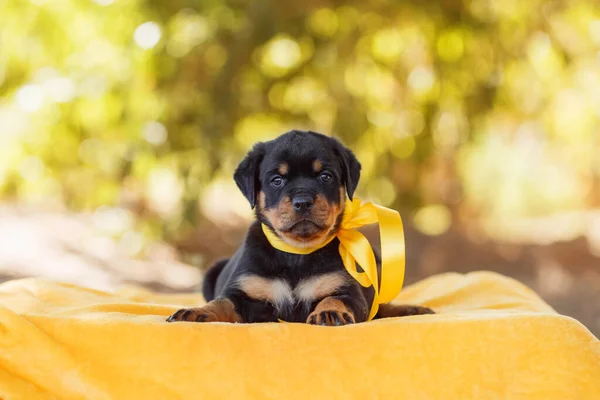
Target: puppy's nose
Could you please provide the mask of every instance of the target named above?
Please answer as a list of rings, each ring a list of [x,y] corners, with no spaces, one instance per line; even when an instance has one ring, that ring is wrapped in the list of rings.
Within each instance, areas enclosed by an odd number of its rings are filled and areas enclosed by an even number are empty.
[[[293,198],[292,203],[294,210],[298,212],[304,212],[309,211],[312,207],[314,203],[313,197],[305,195],[301,195]]]

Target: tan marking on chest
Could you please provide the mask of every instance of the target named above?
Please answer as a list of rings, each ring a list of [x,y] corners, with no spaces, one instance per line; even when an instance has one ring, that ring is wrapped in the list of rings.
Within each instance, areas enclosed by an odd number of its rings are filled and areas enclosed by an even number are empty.
[[[316,300],[324,298],[331,295],[348,283],[348,276],[340,272],[334,272],[311,277],[303,280],[293,289],[288,282],[282,279],[270,279],[253,275],[246,275],[239,278],[237,283],[239,288],[247,294],[250,298],[270,303],[279,309],[301,302],[311,303]]]
[[[291,287],[285,280],[279,279],[270,279],[261,277],[254,275],[248,275],[238,278],[238,287],[250,297],[257,300],[268,302],[274,305],[278,308],[287,304],[292,304],[294,300]]]
[[[294,297],[301,301],[313,302],[316,299],[320,299],[331,295],[348,283],[348,277],[346,274],[339,272],[333,272],[311,277],[303,280],[294,288]]]

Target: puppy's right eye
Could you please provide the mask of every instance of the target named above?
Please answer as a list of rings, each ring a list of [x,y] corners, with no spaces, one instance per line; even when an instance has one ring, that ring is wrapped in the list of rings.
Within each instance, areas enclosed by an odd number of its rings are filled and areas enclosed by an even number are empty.
[[[283,185],[283,178],[279,176],[275,176],[271,181],[271,184],[276,187],[279,187]]]

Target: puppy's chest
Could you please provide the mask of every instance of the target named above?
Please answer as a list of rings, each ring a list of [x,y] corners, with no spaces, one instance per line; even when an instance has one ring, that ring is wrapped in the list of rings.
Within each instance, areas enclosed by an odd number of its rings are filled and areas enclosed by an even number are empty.
[[[239,288],[249,297],[253,299],[263,301],[272,304],[276,309],[281,310],[296,306],[303,303],[309,305],[316,301],[331,295],[347,284],[349,280],[349,276],[345,273],[340,271],[319,274],[301,279],[296,282],[290,279],[277,277],[273,278],[269,278],[257,275],[249,274],[241,276],[237,282]]]

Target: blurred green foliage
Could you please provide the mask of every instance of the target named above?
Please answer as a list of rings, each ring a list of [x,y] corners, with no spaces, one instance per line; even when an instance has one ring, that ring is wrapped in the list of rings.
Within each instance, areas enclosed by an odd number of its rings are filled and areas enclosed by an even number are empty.
[[[364,167],[360,195],[383,204],[412,211],[415,224],[428,234],[441,233],[453,221],[475,217],[494,221],[599,206],[599,181],[600,51],[600,3],[587,0],[527,1],[458,0],[387,2],[376,0],[341,2],[320,0],[296,1],[200,0],[3,0],[0,5],[0,194],[24,202],[60,203],[74,209],[94,210],[107,205],[129,209],[138,230],[148,237],[172,237],[188,230],[201,218],[214,216],[209,203],[223,203],[236,193],[230,174],[253,142],[271,138],[291,128],[306,128],[338,136],[357,153]],[[236,199],[236,207],[248,207]]]

